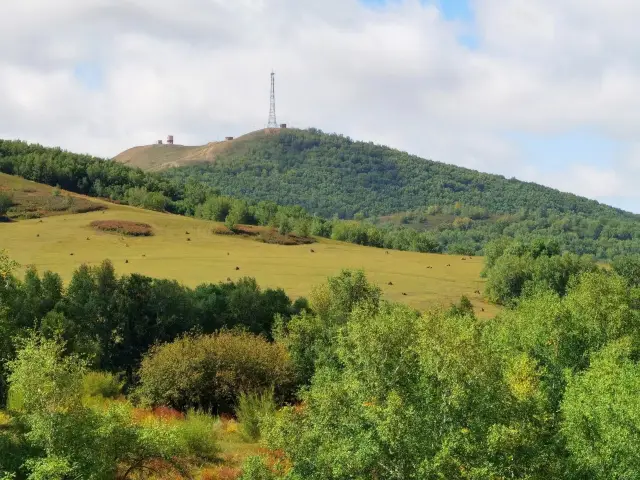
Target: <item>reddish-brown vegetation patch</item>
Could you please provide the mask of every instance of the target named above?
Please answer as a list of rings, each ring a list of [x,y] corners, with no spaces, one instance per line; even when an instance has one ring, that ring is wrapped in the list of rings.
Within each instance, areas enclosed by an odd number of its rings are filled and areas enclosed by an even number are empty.
[[[236,480],[241,476],[242,472],[240,468],[234,467],[224,466],[220,466],[215,468],[208,468],[202,471],[201,476],[200,475],[201,480]]]
[[[223,224],[218,224],[220,225],[215,225],[212,230],[213,235],[214,234],[221,235],[234,235],[235,233]]]
[[[149,236],[153,235],[153,230],[150,225],[143,223],[118,220],[99,220],[91,223],[92,227],[98,230],[108,232],[113,232],[130,236]]]
[[[284,245],[301,245],[315,243],[315,239],[311,237],[303,237],[292,234],[280,234],[276,228],[250,225],[238,225],[232,230],[224,225],[217,225],[212,229],[212,233],[220,235],[235,235],[253,239],[264,243]]]

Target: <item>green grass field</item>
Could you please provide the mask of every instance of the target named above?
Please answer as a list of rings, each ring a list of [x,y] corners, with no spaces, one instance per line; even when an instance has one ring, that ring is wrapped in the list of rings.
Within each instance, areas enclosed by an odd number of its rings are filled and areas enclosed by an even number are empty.
[[[77,214],[60,215],[0,224],[0,249],[6,249],[10,257],[23,265],[35,265],[40,271],[51,270],[59,273],[68,281],[74,270],[83,263],[95,265],[106,259],[111,259],[118,273],[139,273],[159,278],[172,278],[192,287],[205,282],[218,282],[245,276],[255,277],[262,287],[282,287],[292,298],[308,295],[313,286],[321,283],[344,268],[364,269],[370,280],[381,286],[386,298],[423,310],[436,304],[457,301],[463,293],[471,299],[480,316],[493,315],[497,308],[484,302],[474,291],[482,291],[484,282],[480,277],[483,259],[479,257],[463,260],[458,256],[427,254],[378,249],[321,239],[314,245],[289,246],[265,244],[248,239],[212,234],[213,222],[106,203],[108,210]],[[117,234],[99,233],[89,226],[92,221],[109,219],[150,223],[156,234],[150,237],[125,237]],[[0,184],[11,181],[14,188],[33,183],[1,175]]]

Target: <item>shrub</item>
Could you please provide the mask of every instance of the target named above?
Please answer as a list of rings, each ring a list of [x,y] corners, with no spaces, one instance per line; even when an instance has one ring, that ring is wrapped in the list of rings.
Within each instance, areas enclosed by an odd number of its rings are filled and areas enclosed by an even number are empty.
[[[123,235],[134,236],[149,236],[153,235],[153,230],[150,225],[143,223],[118,220],[103,220],[91,222],[91,226],[100,231],[115,232]]]
[[[145,405],[167,405],[184,411],[189,408],[199,408],[207,411],[232,412],[241,392],[262,390],[274,386],[276,396],[282,400],[291,393],[293,385],[293,373],[291,363],[284,346],[268,342],[265,338],[245,332],[223,332],[218,334],[193,337],[187,336],[170,343],[153,347],[144,357],[139,371],[140,383],[137,394]]]
[[[215,461],[220,451],[217,443],[216,422],[213,417],[203,412],[190,409],[184,419],[176,424],[177,435],[179,439],[184,445],[187,452],[191,455],[202,461]]]
[[[259,456],[254,456],[247,458],[243,466],[243,471],[239,480],[275,480],[278,478],[268,466],[263,458]]]
[[[239,397],[236,412],[237,418],[241,425],[241,431],[244,437],[251,441],[257,441],[260,437],[260,429],[262,421],[266,416],[275,413],[276,407],[273,389],[269,389],[261,392],[250,392],[248,393],[242,392]]]
[[[121,393],[124,382],[120,381],[115,375],[107,372],[88,372],[83,379],[83,392],[85,396],[93,397],[98,396],[105,398],[117,398]]]
[[[227,226],[223,224],[218,224],[220,225],[215,225],[212,229],[212,233],[218,235],[235,235],[235,232],[228,228]]]
[[[10,195],[3,192],[0,192],[0,216],[5,216],[9,209],[13,204],[13,203],[12,199]]]

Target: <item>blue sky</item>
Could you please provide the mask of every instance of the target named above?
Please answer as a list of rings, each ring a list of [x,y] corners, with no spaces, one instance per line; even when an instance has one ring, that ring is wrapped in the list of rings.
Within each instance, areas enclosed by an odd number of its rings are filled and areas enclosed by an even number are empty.
[[[595,199],[640,213],[640,192],[634,181],[640,174],[640,32],[634,19],[640,18],[640,3],[621,0],[384,0],[280,0],[272,2],[185,0],[176,16],[174,0],[119,2],[106,9],[103,0],[61,0],[64,6],[45,0],[9,0],[4,11],[13,19],[0,30],[0,89],[5,95],[0,104],[0,138],[18,138],[108,157],[136,144],[148,144],[173,133],[179,143],[200,144],[264,127],[267,120],[269,72],[276,68],[278,119],[302,128],[313,127],[395,147],[427,158],[539,183]]]

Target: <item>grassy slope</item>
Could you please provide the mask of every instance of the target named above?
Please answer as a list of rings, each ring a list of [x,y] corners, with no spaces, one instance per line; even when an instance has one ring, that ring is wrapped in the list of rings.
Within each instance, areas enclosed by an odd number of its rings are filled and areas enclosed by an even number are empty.
[[[7,217],[12,220],[35,218],[104,209],[106,206],[84,196],[66,192],[62,195],[56,196],[52,195],[52,188],[46,185],[35,183],[13,176],[0,173],[0,191],[9,195],[13,201],[13,205],[7,213]]]
[[[316,252],[310,253],[310,246],[285,246],[264,244],[251,240],[211,234],[213,223],[191,218],[143,210],[127,206],[108,204],[109,210],[103,211],[0,224],[0,249],[6,249],[11,257],[23,265],[34,264],[41,270],[47,269],[60,273],[67,281],[81,263],[97,264],[106,258],[111,259],[119,273],[139,273],[160,278],[172,278],[191,286],[206,282],[216,282],[247,276],[255,277],[262,287],[282,287],[293,297],[309,294],[312,287],[321,283],[344,268],[364,268],[371,280],[381,286],[387,298],[424,309],[437,303],[457,301],[462,294],[468,295],[483,316],[495,313],[495,307],[486,304],[473,291],[482,289],[483,281],[479,276],[483,258],[477,257],[463,261],[461,257],[410,252],[390,251],[325,240],[311,246]],[[152,237],[126,238],[118,235],[96,232],[89,225],[91,221],[107,219],[138,221],[152,225],[157,233]]]
[[[206,162],[214,162],[218,155],[225,152],[231,147],[235,148],[253,139],[262,137],[270,133],[266,130],[259,130],[247,134],[230,141],[211,142],[202,146],[168,145],[169,144],[157,145],[157,144],[133,147],[117,155],[114,160],[124,164],[150,171],[156,171],[168,168],[183,166],[195,163]]]

